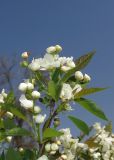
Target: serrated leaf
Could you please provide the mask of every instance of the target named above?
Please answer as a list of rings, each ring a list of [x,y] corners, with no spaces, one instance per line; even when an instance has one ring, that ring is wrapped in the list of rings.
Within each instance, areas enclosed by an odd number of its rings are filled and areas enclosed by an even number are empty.
[[[15,151],[13,148],[9,148],[6,155],[6,160],[22,160],[21,156],[20,156],[19,152]]]
[[[74,95],[75,98],[80,98],[84,96],[92,94],[98,92],[102,91],[108,88],[83,88],[82,90]]]
[[[95,53],[95,51],[91,51],[93,52],[89,52],[89,53],[85,55],[80,57],[80,58],[76,60],[76,67],[75,67],[67,72],[60,81],[60,82],[64,82],[68,80],[70,76],[71,78],[72,74],[73,74],[77,71],[82,69],[85,68],[92,58]]]
[[[108,120],[106,116],[102,110],[101,110],[99,106],[98,106],[91,100],[83,98],[78,99],[74,100],[78,103],[84,108],[96,116],[102,119],[107,121]]]
[[[87,134],[89,134],[89,128],[87,124],[83,121],[77,118],[72,116],[68,116],[68,117],[75,125],[77,127],[84,133]]]
[[[61,136],[63,133],[56,130],[52,128],[48,128],[44,130],[46,131],[43,132],[43,139],[45,139],[55,137]]]

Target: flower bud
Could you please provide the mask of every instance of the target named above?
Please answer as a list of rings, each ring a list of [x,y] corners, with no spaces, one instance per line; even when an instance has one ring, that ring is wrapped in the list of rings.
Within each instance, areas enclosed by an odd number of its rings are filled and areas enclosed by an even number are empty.
[[[21,67],[28,67],[28,62],[27,61],[23,61],[20,63]]]
[[[56,143],[57,145],[61,145],[61,141],[57,140]]]
[[[60,119],[58,117],[54,119],[54,126],[57,127],[60,125]]]
[[[27,85],[27,89],[29,90],[33,90],[34,89],[34,85],[32,83],[28,82]]]
[[[12,119],[13,118],[13,114],[12,113],[7,111],[5,115],[9,118]]]
[[[56,49],[57,54],[58,53],[62,51],[62,47],[60,45],[56,45],[55,47]]]
[[[34,116],[35,123],[36,122],[38,124],[42,124],[44,121],[46,117],[46,114],[42,115],[40,114],[36,116]]]
[[[21,153],[25,152],[24,151],[24,150],[21,146],[19,149],[20,154]]]
[[[66,72],[71,69],[70,67],[66,66],[62,66],[61,69],[63,72]]]
[[[82,72],[78,71],[76,71],[75,74],[75,78],[80,81],[83,80],[83,76]]]
[[[67,160],[67,156],[64,154],[62,155],[61,156],[61,157],[63,160]]]
[[[49,143],[48,142],[45,146],[45,148],[46,152],[50,152],[51,150],[51,144]]]
[[[57,144],[56,143],[52,143],[51,146],[51,150],[53,151],[57,151],[59,148]]]
[[[12,139],[12,136],[7,136],[6,138],[7,142],[9,142],[10,143]]]
[[[41,108],[38,106],[34,106],[34,112],[35,114],[39,114],[41,112]]]
[[[36,99],[40,98],[40,93],[38,91],[34,91],[32,92],[32,96],[35,100]]]
[[[27,84],[25,83],[20,83],[18,89],[23,92],[25,92],[27,89]]]
[[[56,151],[52,151],[51,150],[50,155],[52,155],[56,154]]]
[[[23,52],[21,55],[22,58],[27,59],[29,57],[29,53],[27,52]]]
[[[52,53],[56,52],[56,47],[55,46],[51,46],[47,48],[46,51],[48,54],[52,54]]]
[[[84,82],[88,82],[91,81],[91,77],[87,74],[85,74],[84,77]]]

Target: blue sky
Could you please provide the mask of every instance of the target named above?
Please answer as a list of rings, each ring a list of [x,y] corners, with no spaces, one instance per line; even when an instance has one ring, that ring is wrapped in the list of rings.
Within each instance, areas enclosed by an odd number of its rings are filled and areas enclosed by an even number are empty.
[[[73,56],[76,58],[89,51],[96,49],[97,53],[88,67],[84,71],[91,75],[92,79],[91,86],[110,86],[111,88],[106,91],[96,94],[90,97],[92,99],[96,101],[102,107],[104,111],[110,119],[114,122],[114,103],[113,99],[114,85],[114,48],[114,0],[107,1],[107,0],[57,0],[59,1],[53,0],[15,0],[5,1],[0,0],[0,56],[3,55],[8,56],[9,58],[15,54],[19,57],[20,54],[24,51],[31,51],[33,56],[37,57],[41,56],[44,52],[45,48],[51,45],[60,44],[63,48],[62,55],[67,56]],[[73,114],[91,124],[95,121],[99,121],[99,119],[93,116],[79,107],[78,106]],[[67,120],[63,126],[72,125]]]

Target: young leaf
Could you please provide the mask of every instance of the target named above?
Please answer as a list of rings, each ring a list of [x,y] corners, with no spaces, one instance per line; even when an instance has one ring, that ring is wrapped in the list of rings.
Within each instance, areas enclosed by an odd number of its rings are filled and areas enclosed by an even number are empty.
[[[13,103],[15,97],[14,96],[14,92],[13,91],[9,92],[9,94],[7,95],[6,102],[7,104],[12,103]]]
[[[86,98],[82,98],[74,100],[78,103],[84,108],[96,116],[102,119],[107,121],[108,120],[106,116],[102,110],[91,100],[85,99]]]
[[[43,132],[43,139],[55,137],[61,136],[63,133],[56,130],[52,128],[48,128],[44,130],[46,131]]]
[[[16,127],[18,128],[15,128],[11,129],[6,131],[8,132],[5,132],[1,135],[8,136],[32,136],[31,132],[23,128],[22,128]]]
[[[20,156],[19,152],[15,151],[13,148],[9,148],[6,155],[6,160],[22,160],[21,156]]]
[[[63,77],[60,81],[61,83],[66,81],[70,78],[69,77],[73,76],[71,75],[73,74],[77,71],[83,69],[85,66],[86,68],[86,66],[90,61],[95,53],[95,51],[91,51],[93,52],[90,52],[87,54],[83,56],[82,56],[77,60],[76,61],[76,67],[68,71]]]
[[[84,133],[87,134],[89,134],[89,128],[87,124],[83,121],[77,118],[72,116],[68,116],[68,117],[75,125],[76,126]]]
[[[56,69],[53,74],[52,76],[52,80],[55,82],[57,82],[59,78],[60,70],[61,69],[57,68]]]
[[[49,81],[48,86],[48,92],[51,97],[55,100],[56,98],[55,99],[56,95],[56,83],[55,85],[54,81]]]
[[[92,51],[78,58],[75,62],[76,63],[76,67],[79,71],[80,70],[86,67],[94,55],[96,51],[94,51],[96,50]]]
[[[74,95],[75,98],[80,98],[84,96],[92,94],[98,92],[102,91],[108,88],[83,88],[82,90]]]

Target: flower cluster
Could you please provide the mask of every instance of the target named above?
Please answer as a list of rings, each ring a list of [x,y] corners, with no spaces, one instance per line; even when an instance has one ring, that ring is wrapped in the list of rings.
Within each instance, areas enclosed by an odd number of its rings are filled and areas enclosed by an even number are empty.
[[[10,154],[12,160],[16,156],[21,160],[29,159],[36,160],[102,160],[114,160],[114,135],[105,127],[101,127],[100,123],[95,123],[92,127],[92,129],[83,121],[75,117],[69,115],[68,119],[72,121],[76,127],[78,127],[81,131],[81,135],[74,138],[71,134],[70,128],[62,129],[58,129],[61,123],[61,113],[74,110],[74,108],[72,110],[72,103],[74,107],[76,103],[82,105],[86,109],[95,115],[104,120],[108,120],[103,111],[94,103],[90,100],[84,98],[84,96],[106,89],[95,87],[89,88],[87,84],[91,81],[91,77],[87,74],[79,71],[84,68],[90,60],[94,54],[93,52],[85,55],[81,57],[75,61],[72,57],[63,57],[58,54],[62,51],[62,47],[59,45],[54,45],[56,46],[51,46],[46,49],[46,52],[42,58],[33,59],[32,62],[29,62],[29,52],[23,52],[21,56],[22,58],[21,66],[26,68],[29,75],[28,79],[23,80],[18,86],[18,90],[20,91],[19,98],[16,97],[12,91],[7,94],[3,88],[0,94],[0,156],[4,157],[8,157],[11,150],[11,156]],[[85,136],[87,136],[94,127],[95,134],[91,137],[85,140]]]

